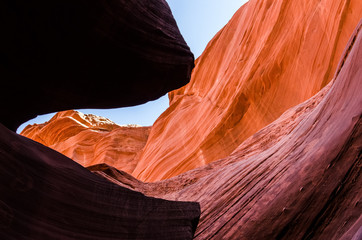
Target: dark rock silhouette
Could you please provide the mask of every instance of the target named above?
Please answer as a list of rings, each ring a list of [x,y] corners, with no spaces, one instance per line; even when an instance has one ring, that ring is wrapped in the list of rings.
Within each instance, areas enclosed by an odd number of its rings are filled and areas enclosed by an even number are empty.
[[[31,240],[54,239],[192,239],[200,214],[199,204],[191,202],[178,202],[152,198],[116,185],[92,173],[60,153],[13,132],[19,124],[39,114],[74,108],[106,108],[136,105],[159,97],[171,90],[182,86],[189,81],[194,58],[178,29],[167,4],[164,0],[137,1],[122,0],[70,1],[43,1],[8,0],[0,2],[0,26],[1,30],[0,63],[1,92],[0,99],[0,239],[9,240],[27,239]]]
[[[140,193],[116,185],[94,174],[63,155],[32,140],[16,134],[0,124],[0,214],[0,239],[12,240],[27,239],[31,240],[52,239],[148,239],[192,239],[195,230],[197,225],[200,212],[198,203],[170,201],[147,197]]]
[[[85,0],[65,1],[49,1],[5,0],[0,3],[0,26],[1,30],[0,59],[0,72],[2,94],[0,96],[0,122],[14,131],[22,123],[40,114],[78,108],[109,108],[136,105],[155,99],[174,89],[181,87],[189,81],[194,64],[194,58],[178,29],[167,3],[163,0],[138,1],[120,0],[112,0],[108,1],[98,0],[90,2]]]

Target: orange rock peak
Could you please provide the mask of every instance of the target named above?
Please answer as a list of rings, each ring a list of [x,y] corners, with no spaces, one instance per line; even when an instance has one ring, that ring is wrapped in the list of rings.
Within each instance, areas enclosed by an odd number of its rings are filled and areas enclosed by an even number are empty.
[[[136,165],[139,153],[143,148],[149,135],[150,127],[143,127],[132,124],[125,126],[120,126],[106,118],[90,114],[84,114],[78,111],[70,110],[58,113],[50,120],[43,124],[35,124],[25,127],[21,134],[56,150],[60,152],[86,167],[94,164],[105,163],[116,167],[121,170],[131,173]]]

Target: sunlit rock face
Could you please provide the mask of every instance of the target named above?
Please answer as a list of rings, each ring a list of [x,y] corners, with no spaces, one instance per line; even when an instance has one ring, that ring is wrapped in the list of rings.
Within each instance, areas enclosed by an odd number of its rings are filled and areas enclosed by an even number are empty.
[[[136,1],[124,0],[96,0],[91,2],[83,0],[66,1],[58,0],[51,1],[5,0],[0,3],[1,52],[0,69],[1,86],[0,103],[0,123],[15,131],[20,124],[41,114],[72,109],[93,108],[111,108],[136,105],[156,99],[170,91],[183,86],[189,81],[194,64],[194,57],[179,31],[168,4],[163,0]]]
[[[43,124],[28,125],[20,134],[45,145],[67,156],[85,167],[96,164],[105,163],[131,174],[136,165],[139,153],[145,145],[149,135],[150,127],[143,127],[135,125],[120,126],[106,118],[90,114],[85,114],[72,110],[57,113],[52,119]]]
[[[362,192],[361,157],[362,137],[362,21],[361,21],[345,49],[331,82],[313,97],[306,101],[287,110],[276,120],[249,137],[227,157],[163,181],[147,183],[140,181],[125,173],[106,165],[99,165],[88,168],[95,173],[121,186],[144,193],[149,196],[155,196],[173,200],[200,201],[202,212],[195,239],[323,239],[339,239],[348,240],[361,238],[362,210],[361,200]]]
[[[184,87],[169,94],[170,106],[155,123],[152,128],[148,142],[132,175],[143,181],[154,181],[169,178],[227,156],[231,153],[247,138],[276,119],[286,110],[310,98],[325,86],[332,79],[343,50],[362,15],[362,2],[358,0],[338,0],[334,1],[324,0],[299,1],[279,0],[275,1],[265,0],[251,0],[240,9],[229,22],[210,42],[203,53],[196,61],[196,66],[193,72],[191,82]]]

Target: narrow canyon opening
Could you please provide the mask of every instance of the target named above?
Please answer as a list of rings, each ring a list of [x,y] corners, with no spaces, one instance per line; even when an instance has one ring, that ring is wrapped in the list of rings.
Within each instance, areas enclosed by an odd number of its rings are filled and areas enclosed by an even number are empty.
[[[130,124],[138,125],[147,127],[152,126],[158,117],[167,109],[169,102],[167,95],[165,95],[156,100],[148,102],[147,103],[131,107],[118,108],[114,109],[75,109],[75,110],[85,114],[91,114],[104,117],[109,119],[119,125],[122,126]],[[16,132],[20,134],[26,126],[33,124],[41,124],[46,122],[50,120],[57,112],[42,115],[28,121],[20,125]]]
[[[362,226],[362,167],[362,2],[358,0],[273,0],[251,0],[235,8],[235,12],[202,48],[202,53],[193,55],[189,35],[177,26],[174,16],[184,15],[180,20],[192,25],[200,24],[186,15],[192,11],[204,18],[210,6],[220,1],[208,0],[210,5],[202,7],[200,1],[158,0],[73,1],[71,7],[64,1],[55,0],[43,4],[9,0],[2,3],[4,15],[4,44],[0,46],[0,73],[6,79],[0,101],[0,214],[0,239],[95,239],[291,239],[360,239]],[[157,120],[151,125],[133,121],[118,124],[113,114],[106,115],[107,110],[92,110],[138,105],[146,102],[160,106],[160,115],[151,110]],[[28,125],[18,134],[13,131],[23,121],[46,112],[57,112],[46,122]],[[146,118],[145,109],[135,120]],[[198,9],[185,7],[192,2]],[[161,102],[149,102],[160,97]]]

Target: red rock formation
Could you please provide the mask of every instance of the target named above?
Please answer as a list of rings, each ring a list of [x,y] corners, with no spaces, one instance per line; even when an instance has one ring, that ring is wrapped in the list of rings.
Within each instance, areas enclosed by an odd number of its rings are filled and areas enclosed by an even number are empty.
[[[357,239],[361,239],[362,219],[361,197],[362,193],[362,93],[362,19],[346,48],[332,81],[316,95],[310,99],[288,110],[275,121],[250,137],[240,145],[227,157],[169,179],[152,183],[144,183],[124,173],[105,165],[92,166],[90,170],[122,186],[145,193],[150,196],[156,196],[174,200],[200,201],[202,213],[194,239]]]
[[[85,114],[72,110],[57,113],[51,120],[43,124],[28,125],[20,134],[43,144],[61,153],[86,167],[94,164],[105,163],[127,172],[131,174],[137,164],[138,154],[145,145],[150,131],[150,127],[127,126],[119,126],[108,119],[90,114]]]
[[[170,107],[161,115],[152,128],[148,142],[132,175],[143,181],[155,181],[171,177],[227,156],[232,152],[247,138],[277,118],[289,108],[298,104],[314,95],[331,80],[344,47],[362,15],[362,2],[358,0],[338,0],[334,1],[324,0],[299,1],[279,0],[275,1],[265,0],[251,0],[238,11],[224,28],[211,40],[201,57],[197,59],[190,83],[184,87],[170,93]]]
[[[1,238],[17,238],[19,233],[39,234],[45,225],[45,234],[60,236],[107,238],[128,237],[122,230],[126,229],[130,237],[136,238],[139,230],[143,238],[152,230],[155,238],[191,238],[198,216],[197,204],[169,202],[146,197],[133,191],[138,191],[148,196],[181,201],[196,201],[200,203],[202,214],[195,235],[196,239],[357,239],[361,237],[362,134],[362,21],[358,25],[342,55],[342,47],[354,25],[361,17],[361,2],[352,1],[270,1],[251,1],[240,10],[229,23],[213,40],[197,63],[191,84],[170,94],[170,107],[159,119],[153,127],[141,160],[133,174],[149,181],[172,177],[162,181],[145,183],[126,173],[105,164],[90,166],[93,175],[62,155],[0,127],[0,182],[12,182],[0,187],[0,205],[8,227],[0,233]],[[149,157],[150,163],[146,165],[145,157]],[[343,56],[337,64],[338,55]],[[301,102],[316,93],[314,97]],[[153,224],[160,218],[160,224]],[[63,138],[59,132],[56,137]],[[100,176],[110,181],[105,182]]]
[[[183,86],[189,81],[194,64],[194,58],[178,29],[169,7],[164,0],[133,1],[129,0],[96,0],[92,1],[80,0],[67,1],[59,0],[45,1],[5,0],[0,2],[1,55],[0,66],[1,89],[0,100],[0,122],[14,131],[20,124],[41,114],[71,109],[90,108],[110,108],[135,105],[156,99],[170,91]]]

